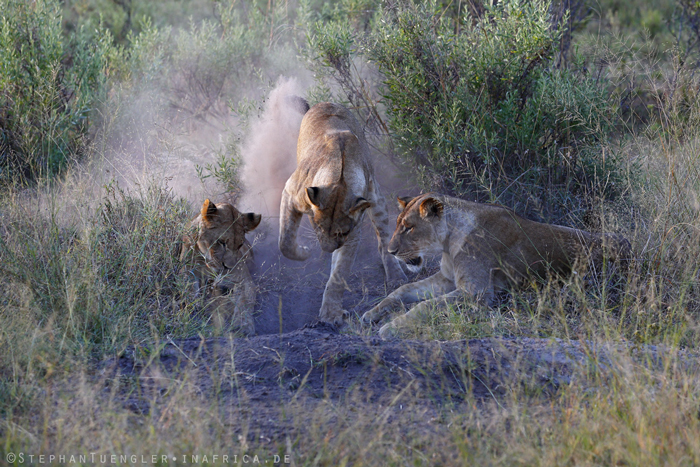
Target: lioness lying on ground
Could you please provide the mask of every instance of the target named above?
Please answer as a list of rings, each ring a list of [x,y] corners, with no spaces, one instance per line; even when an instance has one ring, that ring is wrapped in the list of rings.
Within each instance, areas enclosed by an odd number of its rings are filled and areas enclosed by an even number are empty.
[[[545,278],[552,273],[564,275],[579,267],[601,268],[605,257],[612,261],[629,260],[631,251],[629,242],[620,235],[591,233],[561,226],[545,224],[523,219],[510,210],[500,206],[474,203],[451,197],[429,193],[413,198],[398,199],[402,211],[397,220],[397,226],[387,250],[413,268],[420,268],[426,255],[442,252],[440,272],[426,279],[400,287],[362,316],[364,323],[377,322],[394,309],[403,305],[423,300],[407,312],[381,327],[379,333],[383,337],[396,334],[413,323],[424,321],[437,304],[453,302],[473,295],[488,303],[494,299],[494,290],[521,283],[530,274]]]
[[[342,298],[359,241],[359,232],[356,227],[362,219],[365,210],[369,210],[370,218],[375,228],[379,243],[379,249],[386,274],[390,282],[405,281],[406,277],[397,259],[386,252],[390,231],[385,201],[379,192],[370,160],[370,151],[359,123],[347,109],[340,105],[329,103],[320,103],[309,109],[302,120],[297,149],[297,168],[287,181],[282,195],[280,211],[281,218],[279,240],[279,247],[283,255],[290,259],[302,261],[309,257],[310,251],[297,243],[297,233],[303,213],[308,215],[323,251],[333,252],[330,275],[324,292],[320,313],[320,320],[337,324],[342,322],[347,313],[342,308]]]
[[[245,239],[245,234],[255,229],[261,221],[261,215],[252,213],[241,213],[234,207],[226,203],[215,204],[206,199],[199,214],[191,223],[193,234],[184,236],[180,257],[181,262],[188,261],[194,265],[190,272],[195,280],[198,292],[205,287],[206,310],[211,312],[216,324],[221,327],[229,325],[250,336],[255,332],[253,314],[256,297],[256,290],[247,263],[252,254],[250,243]]]

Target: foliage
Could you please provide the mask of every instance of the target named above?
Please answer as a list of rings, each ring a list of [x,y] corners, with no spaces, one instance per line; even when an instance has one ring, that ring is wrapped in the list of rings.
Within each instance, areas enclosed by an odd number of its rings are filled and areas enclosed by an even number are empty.
[[[65,39],[61,34],[61,17],[58,2],[51,0],[28,2],[17,0],[3,0],[0,4],[3,15],[0,24],[0,184],[23,184],[39,177],[49,177],[60,172],[72,158],[83,153],[89,129],[91,113],[104,91],[105,75],[111,44],[110,34],[101,31],[89,36],[81,29]]]
[[[694,64],[696,69],[700,66],[700,3],[692,0],[678,0],[680,8],[680,22],[677,34],[677,40],[679,48],[683,51],[684,57],[694,56],[696,63]]]
[[[241,191],[241,184],[239,176],[240,162],[240,157],[238,157],[238,147],[230,144],[225,152],[220,152],[215,163],[207,163],[203,166],[196,165],[196,170],[198,178],[203,182],[211,177],[216,180],[220,186],[224,188],[225,192],[239,194]],[[227,157],[226,153],[232,153],[233,156]]]
[[[603,183],[596,174],[609,174],[619,182],[618,170],[612,157],[601,157],[600,145],[608,140],[615,118],[615,107],[603,79],[576,71],[584,68],[575,55],[571,68],[555,68],[555,60],[561,53],[562,24],[567,24],[567,15],[559,15],[560,23],[552,22],[550,2],[544,1],[527,2],[512,0],[486,7],[459,28],[442,15],[443,11],[436,3],[390,2],[385,5],[372,33],[366,36],[358,34],[340,20],[315,24],[308,39],[316,60],[326,67],[359,113],[374,116],[375,121],[384,123],[364,80],[356,78],[354,59],[361,54],[377,67],[383,84],[378,91],[386,108],[387,129],[395,146],[407,166],[418,168],[422,187],[482,199],[496,200],[524,211],[551,211],[555,198],[570,210],[581,203],[582,197],[567,199],[562,193],[611,197],[617,194],[614,183]]]

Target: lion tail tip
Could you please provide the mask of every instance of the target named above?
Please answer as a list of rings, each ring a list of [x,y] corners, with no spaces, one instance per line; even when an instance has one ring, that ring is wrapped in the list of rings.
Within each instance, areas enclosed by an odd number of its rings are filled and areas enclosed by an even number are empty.
[[[293,108],[303,115],[310,109],[310,107],[306,99],[300,96],[296,95],[287,95],[286,98],[287,103]]]

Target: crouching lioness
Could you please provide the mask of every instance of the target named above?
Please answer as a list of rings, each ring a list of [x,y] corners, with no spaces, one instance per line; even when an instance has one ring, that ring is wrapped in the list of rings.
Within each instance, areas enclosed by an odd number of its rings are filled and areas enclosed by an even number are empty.
[[[359,241],[358,225],[362,219],[364,212],[368,210],[378,238],[380,252],[387,277],[390,282],[407,280],[397,259],[387,252],[390,230],[385,202],[378,189],[370,159],[370,151],[359,123],[347,109],[340,105],[329,103],[320,103],[308,110],[302,120],[297,148],[297,168],[287,181],[283,191],[280,210],[281,219],[279,238],[279,247],[283,255],[290,259],[304,261],[310,256],[309,248],[298,245],[297,234],[302,216],[307,213],[323,251],[333,252],[330,275],[323,296],[320,312],[320,320],[340,324],[348,313],[342,309],[342,298]]]
[[[256,298],[256,290],[247,265],[252,255],[251,246],[245,237],[246,233],[255,229],[261,221],[261,215],[253,213],[242,213],[228,203],[215,204],[206,199],[200,213],[190,224],[193,233],[184,237],[179,260],[194,265],[189,271],[195,280],[197,292],[204,289],[207,311],[211,313],[217,326],[230,326],[238,329],[246,335],[251,335],[255,332],[253,314]]]
[[[411,324],[424,321],[431,310],[439,303],[449,303],[472,295],[488,303],[494,298],[494,290],[521,283],[528,275],[546,277],[552,273],[565,276],[575,267],[601,268],[605,257],[612,261],[629,260],[631,251],[629,242],[621,236],[612,234],[597,234],[556,225],[545,224],[523,219],[510,210],[500,206],[474,203],[442,195],[426,194],[413,198],[398,199],[402,211],[397,220],[397,226],[387,250],[412,268],[420,268],[427,254],[442,253],[440,272],[426,279],[400,287],[362,316],[364,323],[377,322],[394,309],[406,304],[425,300],[380,328],[380,336],[386,337],[397,333]]]

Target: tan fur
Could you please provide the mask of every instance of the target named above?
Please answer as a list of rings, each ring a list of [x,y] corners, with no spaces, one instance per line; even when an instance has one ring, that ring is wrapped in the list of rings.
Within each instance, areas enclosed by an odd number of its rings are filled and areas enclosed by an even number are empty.
[[[252,256],[251,244],[245,239],[245,234],[255,229],[261,221],[261,215],[252,213],[241,213],[234,207],[227,203],[215,204],[206,199],[199,215],[189,224],[193,233],[184,237],[180,256],[180,260],[193,266],[189,271],[195,281],[197,290],[205,289],[207,303],[206,308],[212,315],[218,325],[223,326],[228,323],[248,335],[255,334],[253,314],[256,297],[256,290],[247,265]]]
[[[566,275],[579,268],[601,268],[605,258],[615,261],[628,261],[631,254],[630,243],[621,236],[612,234],[597,234],[561,226],[534,222],[520,217],[510,210],[500,206],[474,203],[442,195],[425,194],[412,199],[399,199],[399,205],[403,210],[397,220],[397,227],[388,246],[388,251],[412,267],[419,267],[427,254],[442,253],[440,272],[426,279],[400,287],[362,316],[364,323],[376,322],[392,310],[406,304],[426,300],[379,329],[382,338],[397,333],[410,324],[424,320],[435,305],[474,296],[486,302],[492,302],[495,290],[522,283],[529,276],[547,277],[552,274]]]
[[[279,241],[279,249],[288,258],[301,261],[306,260],[310,254],[309,249],[298,244],[297,234],[302,214],[308,214],[322,249],[327,252],[333,252],[330,276],[325,289],[319,319],[340,324],[348,313],[342,309],[342,297],[346,284],[345,279],[350,273],[359,239],[356,227],[361,221],[365,210],[369,210],[370,217],[376,231],[385,272],[390,282],[407,280],[398,261],[386,252],[390,231],[384,198],[380,195],[369,158],[370,154],[362,129],[350,112],[342,106],[330,103],[320,103],[311,108],[302,119],[297,148],[297,168],[287,181],[282,196],[280,211],[281,219]]]

